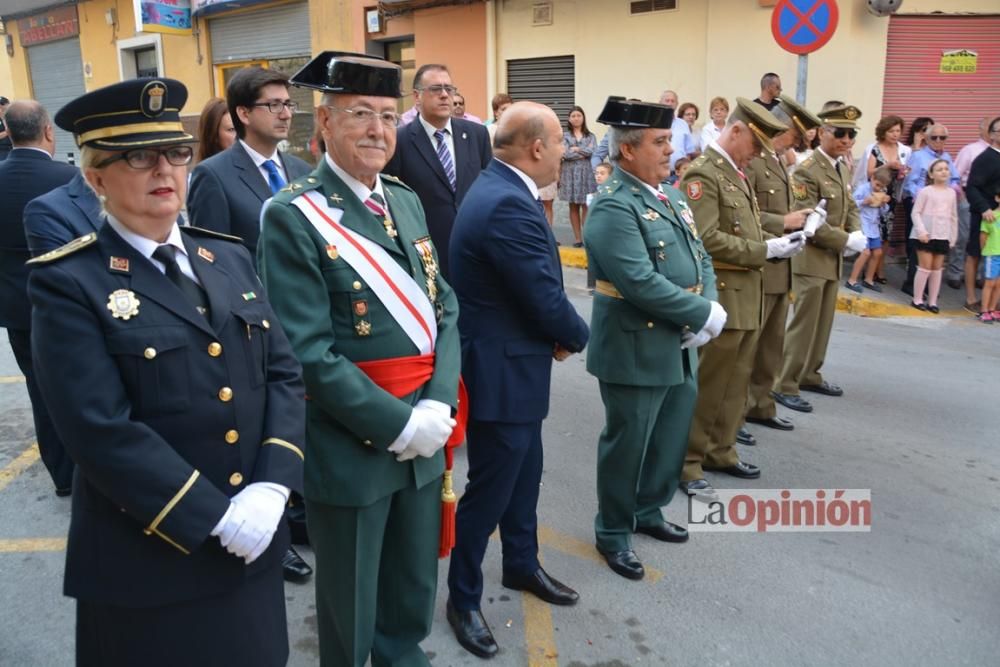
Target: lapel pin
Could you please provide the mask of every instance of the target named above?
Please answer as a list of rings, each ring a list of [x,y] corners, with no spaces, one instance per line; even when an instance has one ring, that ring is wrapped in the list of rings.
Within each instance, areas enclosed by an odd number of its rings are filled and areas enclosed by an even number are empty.
[[[247,301],[255,300],[256,296],[255,292],[251,291],[250,292],[246,292],[241,295],[244,300]]]
[[[335,193],[329,197],[330,201],[336,204],[341,204],[343,200],[339,195]]]
[[[109,269],[116,272],[129,273],[130,271],[130,263],[128,258],[124,258],[111,256],[109,262]]]
[[[203,247],[199,246],[198,249],[197,254],[202,258],[210,263],[214,263],[214,253],[208,250]]]

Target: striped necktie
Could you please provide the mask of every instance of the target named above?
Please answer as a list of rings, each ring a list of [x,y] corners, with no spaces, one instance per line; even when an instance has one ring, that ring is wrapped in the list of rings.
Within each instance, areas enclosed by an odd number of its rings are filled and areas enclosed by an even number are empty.
[[[397,232],[394,224],[388,213],[385,200],[381,195],[376,192],[372,192],[369,197],[364,203],[367,208],[371,211],[379,223],[383,225],[388,236],[394,240],[397,236]]]
[[[437,141],[437,155],[440,161],[453,191],[456,189],[456,177],[454,165],[452,157],[445,140],[446,130],[438,130],[434,132],[434,136]]]

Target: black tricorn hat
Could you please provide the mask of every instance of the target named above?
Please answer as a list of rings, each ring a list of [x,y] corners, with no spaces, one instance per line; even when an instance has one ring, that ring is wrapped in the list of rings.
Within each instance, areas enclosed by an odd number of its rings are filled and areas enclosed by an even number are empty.
[[[290,83],[295,86],[314,89],[329,93],[352,94],[399,98],[402,94],[402,70],[400,66],[383,59],[363,54],[333,51],[325,51],[314,58],[291,77]]]
[[[88,145],[108,151],[125,151],[131,149],[191,142],[195,139],[183,129],[179,113],[188,98],[187,88],[179,81],[163,77],[133,79],[113,84],[87,93],[69,102],[56,113],[54,121],[57,126],[75,135],[78,145]]]
[[[605,106],[597,120],[603,124],[616,127],[670,129],[674,118],[674,110],[670,107],[664,105],[625,98],[620,96],[608,96]]]

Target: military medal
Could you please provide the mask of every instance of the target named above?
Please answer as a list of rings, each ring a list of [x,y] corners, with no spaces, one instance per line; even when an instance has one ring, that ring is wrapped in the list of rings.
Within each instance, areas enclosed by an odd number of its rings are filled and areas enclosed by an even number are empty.
[[[214,253],[204,248],[199,246],[197,253],[200,257],[211,263],[214,263]]]
[[[130,259],[112,256],[109,261],[109,269],[118,272],[129,273],[130,269],[130,264],[129,260]]]
[[[326,246],[326,250],[328,257],[332,260],[337,260],[339,257],[339,252],[336,246],[331,244]]]
[[[255,292],[251,291],[251,292],[244,293],[240,296],[246,301],[250,301],[256,299],[256,295]]]
[[[397,239],[398,234],[392,221],[387,214],[383,221],[383,225],[385,229],[387,236],[392,239]]]
[[[641,216],[643,218],[650,221],[656,220],[660,217],[658,213],[654,210],[647,208],[646,213]]]
[[[366,300],[359,300],[353,302],[353,309],[355,314],[359,317],[365,317],[368,313],[368,308]]]
[[[359,320],[355,325],[355,329],[358,336],[369,336],[372,328],[370,323],[365,320]]]
[[[425,281],[428,295],[432,303],[436,301],[437,293],[436,278],[439,272],[438,266],[433,254],[433,248],[430,237],[426,236],[418,239],[413,242],[422,263],[426,280]]]
[[[109,295],[107,307],[111,312],[113,317],[117,319],[127,320],[138,315],[140,302],[131,290],[120,289],[113,292]]]

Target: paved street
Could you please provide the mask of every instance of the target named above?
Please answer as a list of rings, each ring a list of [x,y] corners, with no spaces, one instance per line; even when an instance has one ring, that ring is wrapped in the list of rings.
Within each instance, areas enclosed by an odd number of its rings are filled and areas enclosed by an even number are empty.
[[[546,464],[539,510],[544,563],[551,573],[579,590],[582,601],[574,608],[551,608],[500,586],[499,544],[494,543],[486,561],[484,612],[502,648],[491,664],[576,667],[640,665],[995,665],[1000,651],[1000,586],[996,566],[1000,545],[1000,457],[994,432],[1000,388],[1000,326],[978,324],[971,318],[904,317],[873,320],[839,313],[824,374],[847,390],[843,398],[812,397],[817,410],[811,415],[791,414],[797,430],[787,434],[751,426],[761,445],[741,450],[746,459],[763,467],[762,479],[748,482],[716,475],[711,481],[721,488],[871,488],[873,524],[870,533],[697,534],[685,545],[667,545],[639,536],[634,546],[647,567],[647,580],[632,583],[610,572],[592,549],[596,440],[604,418],[596,384],[578,355],[556,366],[551,414],[545,425]],[[60,667],[73,664],[74,605],[60,594],[69,501],[55,498],[46,472],[31,450],[33,432],[25,389],[3,335],[0,345],[0,634],[0,665]],[[286,587],[294,667],[318,664],[312,584]],[[434,633],[423,645],[435,666],[484,664],[458,647],[444,618],[444,587],[440,587]],[[567,286],[578,309],[589,319],[590,302],[581,270],[567,269]],[[668,509],[668,518],[683,524],[688,502],[679,496]],[[456,479],[464,480],[464,453]]]

